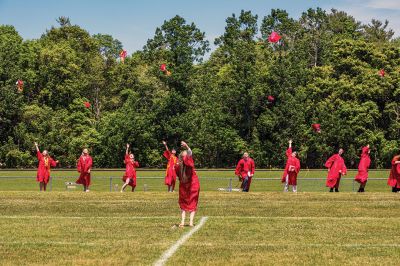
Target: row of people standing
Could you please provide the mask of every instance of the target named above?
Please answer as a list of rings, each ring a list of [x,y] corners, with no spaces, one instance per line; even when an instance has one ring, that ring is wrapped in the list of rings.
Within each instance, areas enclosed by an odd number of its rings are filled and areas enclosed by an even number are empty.
[[[199,180],[194,165],[192,151],[185,141],[181,141],[182,150],[177,158],[176,154],[176,150],[169,151],[167,144],[163,142],[166,149],[163,155],[168,159],[168,163],[166,172],[165,183],[168,187],[169,193],[174,191],[176,179],[179,178],[179,198],[178,202],[181,210],[181,220],[179,227],[185,226],[186,213],[189,213],[189,226],[193,226],[194,218],[197,208],[199,196],[200,186]],[[35,141],[38,161],[37,180],[40,184],[40,191],[46,191],[47,185],[50,179],[50,171],[51,167],[55,167],[59,162],[50,157],[47,150],[40,152],[38,145]],[[89,187],[91,183],[91,170],[93,163],[92,157],[89,154],[88,149],[84,149],[78,160],[77,169],[80,174],[76,184],[82,184],[85,192],[89,192]],[[126,147],[124,162],[126,166],[125,172],[122,178],[123,182],[121,193],[129,184],[134,192],[136,185],[136,169],[140,165],[135,159],[134,154],[129,151],[129,143]]]
[[[329,187],[329,192],[339,192],[339,188],[341,177],[347,174],[347,168],[342,155],[344,151],[341,147],[337,153],[331,156],[326,162],[324,166],[328,169],[328,174],[326,180],[326,186]],[[288,148],[286,151],[286,162],[283,174],[281,178],[281,182],[284,183],[284,192],[288,192],[290,185],[292,188],[293,192],[297,192],[297,177],[301,168],[297,152],[292,150],[292,140],[289,140]],[[248,192],[250,187],[251,181],[254,175],[255,169],[255,164],[253,159],[249,157],[249,153],[245,152],[239,161],[235,170],[235,175],[237,175],[242,183],[241,188],[243,192]],[[358,166],[358,172],[354,180],[360,184],[358,192],[365,192],[365,187],[368,180],[368,172],[371,162],[370,155],[370,146],[368,145],[362,148],[359,165]],[[387,184],[392,187],[392,192],[400,192],[400,155],[396,155],[391,162],[391,169]]]

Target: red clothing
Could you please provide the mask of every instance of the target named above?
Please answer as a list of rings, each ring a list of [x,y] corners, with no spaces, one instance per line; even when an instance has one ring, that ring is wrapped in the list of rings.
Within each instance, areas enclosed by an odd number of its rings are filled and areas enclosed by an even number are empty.
[[[81,184],[87,187],[90,185],[91,181],[91,175],[89,171],[91,169],[93,162],[92,157],[89,155],[81,155],[78,161],[77,168],[77,169],[80,174],[80,175],[77,181],[76,182],[77,184]]]
[[[297,176],[300,170],[300,162],[298,158],[292,156],[292,148],[288,148],[286,151],[286,155],[287,159],[285,169],[282,178],[282,183],[286,183],[286,178],[288,175],[288,185],[297,185]]]
[[[400,164],[397,164],[394,162],[399,161],[400,161],[400,158],[396,156],[392,160],[392,165],[390,173],[387,184],[392,187],[396,187],[396,188],[400,189]]]
[[[181,210],[188,211],[196,211],[199,197],[200,186],[198,178],[194,166],[194,161],[191,155],[186,155],[177,167],[175,167],[176,173],[178,177],[180,182],[179,187],[179,203]]]
[[[328,174],[326,184],[327,187],[334,188],[338,188],[341,176],[346,174],[347,173],[347,169],[345,163],[343,159],[339,154],[336,154],[332,156],[326,161],[325,165],[328,169]]]
[[[49,181],[50,177],[50,169],[51,167],[55,167],[57,163],[49,156],[46,157],[42,155],[43,154],[39,151],[37,151],[38,167],[36,180],[39,182],[44,182],[46,185]]]
[[[172,186],[174,187],[175,186],[176,178],[176,172],[175,167],[179,167],[177,165],[177,161],[178,161],[177,157],[168,150],[166,150],[163,154],[163,156],[168,160],[167,169],[166,167],[165,185]]]
[[[366,182],[368,178],[368,171],[370,166],[371,160],[369,154],[369,148],[367,147],[363,147],[361,157],[358,168],[358,173],[355,178],[355,182],[356,181],[362,184]]]
[[[248,191],[250,187],[252,178],[253,174],[254,176],[255,168],[255,164],[253,159],[249,157],[246,159],[242,158],[241,161],[240,159],[235,170],[235,175],[239,176],[243,179],[242,184],[242,189]],[[248,179],[248,180],[245,186],[247,187],[243,187],[246,176]]]
[[[125,183],[128,178],[130,178],[129,185],[133,187],[136,187],[136,176],[137,178],[136,172],[136,168],[140,167],[139,166],[139,162],[135,161],[129,157],[129,155],[128,153],[125,157],[124,163],[126,164],[126,170],[124,175],[122,179]]]

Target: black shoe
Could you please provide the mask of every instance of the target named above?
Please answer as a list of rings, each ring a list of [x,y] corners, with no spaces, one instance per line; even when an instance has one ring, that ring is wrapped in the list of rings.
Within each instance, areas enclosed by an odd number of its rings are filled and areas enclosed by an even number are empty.
[[[365,192],[365,188],[362,188],[361,192]]]
[[[362,192],[362,188],[358,188],[360,189],[356,192]]]
[[[335,192],[339,192],[338,188],[335,188]]]
[[[397,188],[396,187],[392,187],[392,192],[396,193],[397,192]]]
[[[333,187],[332,189],[331,187],[329,192],[333,192]]]

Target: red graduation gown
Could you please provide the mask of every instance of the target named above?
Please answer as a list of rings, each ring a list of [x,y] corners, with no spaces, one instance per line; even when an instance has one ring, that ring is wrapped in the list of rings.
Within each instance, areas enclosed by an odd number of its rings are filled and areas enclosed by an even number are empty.
[[[194,161],[192,156],[186,155],[183,159],[182,165],[175,167],[177,176],[178,176],[180,182],[179,185],[179,203],[181,210],[192,212],[190,211],[196,211],[198,203],[200,187],[199,181],[194,166]],[[187,178],[185,181],[183,177],[184,173]]]
[[[325,166],[329,169],[327,178],[326,182],[326,186],[332,188],[336,187],[337,188],[339,184],[341,176],[347,173],[347,169],[344,161],[342,157],[338,154],[334,154],[326,161]]]
[[[166,172],[165,181],[165,185],[172,186],[174,186],[176,181],[176,172],[175,167],[180,167],[178,166],[177,165],[177,161],[178,161],[176,156],[172,154],[169,150],[166,150],[163,154],[164,157],[168,160]]]
[[[126,170],[124,175],[122,179],[124,183],[129,177],[130,179],[128,186],[129,185],[133,187],[136,187],[136,176],[137,178],[136,172],[136,168],[140,167],[139,166],[139,164],[137,161],[133,161],[129,156],[129,154],[127,155],[125,155],[125,159],[124,162],[126,165]]]
[[[88,171],[91,169],[93,162],[92,157],[89,155],[83,156],[85,155],[81,155],[78,161],[77,168],[77,169],[80,174],[80,175],[77,181],[76,182],[77,184],[81,184],[87,187],[91,184],[91,175]]]
[[[288,185],[297,185],[297,176],[300,170],[300,162],[298,158],[292,156],[292,148],[288,148],[286,151],[286,155],[287,159],[285,169],[282,178],[282,183],[286,183],[286,178],[288,175]]]
[[[387,184],[392,187],[400,188],[400,164],[395,164],[395,161],[399,161],[400,160],[397,156],[393,158],[391,163],[392,165],[390,173]]]
[[[43,156],[41,152],[39,151],[37,151],[38,167],[37,172],[37,176],[36,180],[39,182],[44,182],[46,185],[49,181],[50,175],[50,168],[56,166],[56,162],[49,156],[47,158]]]
[[[363,147],[361,157],[358,168],[358,172],[355,178],[355,182],[356,181],[363,184],[364,183],[367,181],[368,177],[368,172],[370,165],[371,161],[368,151],[369,153],[369,148],[367,147]]]
[[[244,158],[240,159],[236,167],[235,171],[235,175],[240,176],[243,178],[248,177],[248,181],[247,186],[248,190],[250,187],[251,181],[255,171],[255,164],[253,159],[249,157],[248,157],[246,161]],[[249,172],[252,175],[250,176],[249,177]]]

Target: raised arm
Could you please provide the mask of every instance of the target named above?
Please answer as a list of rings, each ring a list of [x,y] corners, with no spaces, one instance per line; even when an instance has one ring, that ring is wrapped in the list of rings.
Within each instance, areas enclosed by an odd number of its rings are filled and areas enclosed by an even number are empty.
[[[35,147],[37,152],[39,152],[39,148],[37,142],[34,142]]]
[[[187,154],[188,156],[192,156],[192,151],[186,142],[182,141],[181,142],[181,146],[187,149]]]
[[[290,139],[288,143],[289,143],[289,148],[293,147],[292,146],[292,140]]]
[[[130,154],[129,153],[129,149],[130,145],[128,144],[126,144],[126,155]]]
[[[162,141],[163,144],[166,150],[169,151],[166,141]]]

